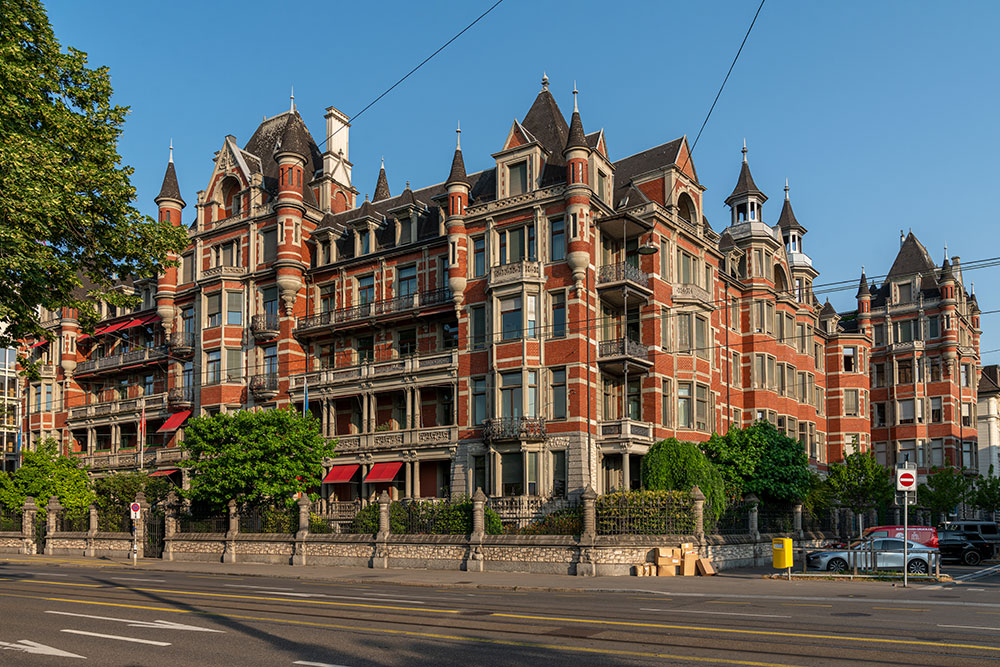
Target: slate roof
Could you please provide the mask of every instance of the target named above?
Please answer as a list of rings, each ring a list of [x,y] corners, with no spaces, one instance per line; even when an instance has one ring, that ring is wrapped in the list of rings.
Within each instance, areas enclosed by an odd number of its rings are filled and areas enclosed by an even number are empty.
[[[579,111],[574,111],[571,118],[567,142],[565,146],[566,151],[572,148],[589,148],[587,137],[582,124],[582,120]]]
[[[870,296],[871,293],[869,287],[865,273],[862,271],[859,283],[859,287],[856,294],[856,298],[860,298],[866,296]]]
[[[911,231],[905,238],[895,259],[888,273],[888,279],[914,275],[918,273],[927,274],[933,274],[937,268],[929,253]]]
[[[297,112],[294,112],[287,121],[278,145],[275,150],[277,152],[289,152],[294,153],[304,158],[309,156],[311,138],[301,118]]]
[[[836,309],[832,305],[828,298],[819,314],[821,320],[830,317],[837,316]]]
[[[322,170],[322,156],[320,151],[297,112],[288,111],[265,120],[260,124],[243,149],[247,153],[256,158],[261,168],[264,189],[274,196],[278,190],[278,165],[273,156],[276,147],[284,134],[286,126],[293,120],[301,126],[302,134],[295,132],[296,136],[306,141],[307,145],[305,173],[307,179]],[[311,188],[303,187],[304,202],[314,207],[318,207]]]
[[[982,367],[980,380],[978,386],[978,393],[980,397],[986,394],[993,394],[1000,393],[1000,366],[995,364]]]
[[[613,201],[619,202],[624,199],[634,177],[661,167],[676,163],[683,140],[682,137],[624,158],[613,163],[615,167],[614,181],[615,187]]]
[[[453,158],[451,168],[446,184],[451,183],[463,183],[468,185],[469,181],[466,174],[463,155],[460,148],[456,148]]]
[[[797,229],[804,233],[807,231],[797,220],[794,213],[789,199],[785,198],[782,209],[778,219],[778,225],[782,230],[787,229]]]
[[[569,132],[569,127],[554,98],[547,89],[543,89],[537,96],[534,102],[525,116],[521,124],[542,146],[549,154],[547,164],[563,166],[562,152],[567,143]]]
[[[391,197],[389,187],[385,170],[383,165],[380,169],[376,185],[372,199],[375,202],[387,199]]]
[[[154,200],[157,204],[160,199],[170,199],[179,200],[183,206],[186,206],[180,192],[175,169],[174,164],[171,160],[167,165],[160,192]]]
[[[731,194],[726,200],[727,205],[734,198],[751,194],[759,196],[761,199],[766,201],[767,197],[763,192],[758,189],[753,179],[748,163],[744,160],[741,165],[741,169],[736,186]]]

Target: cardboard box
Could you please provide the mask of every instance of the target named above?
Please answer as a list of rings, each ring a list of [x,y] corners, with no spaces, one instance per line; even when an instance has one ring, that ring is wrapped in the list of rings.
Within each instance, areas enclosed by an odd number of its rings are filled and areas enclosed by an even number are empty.
[[[681,558],[673,556],[669,556],[667,557],[658,557],[656,560],[656,566],[677,566],[681,564]]]
[[[664,565],[662,566],[657,566],[656,569],[657,576],[675,576],[677,573],[677,565]]]
[[[696,572],[696,567],[697,557],[693,557],[689,554],[686,554],[681,563],[681,574],[684,576],[695,576]]]
[[[697,574],[703,576],[713,576],[716,572],[709,558],[699,558],[697,561]]]
[[[682,543],[680,546],[680,550],[684,553],[688,553],[694,551],[694,547],[692,543]]]

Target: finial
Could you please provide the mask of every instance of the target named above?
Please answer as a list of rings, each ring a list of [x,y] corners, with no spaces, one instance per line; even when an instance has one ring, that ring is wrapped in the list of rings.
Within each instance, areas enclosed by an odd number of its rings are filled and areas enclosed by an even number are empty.
[[[865,265],[862,265],[862,274],[864,275],[866,273],[865,269]]]
[[[173,151],[172,138],[170,139],[169,150],[169,158],[168,162],[173,164]]]
[[[945,259],[948,259],[948,247],[947,243],[945,243],[944,248],[944,253]]]
[[[971,289],[971,293],[970,291],[971,296],[974,296],[975,294],[975,283],[973,282],[972,281],[970,285]]]
[[[573,91],[574,99],[574,112],[578,114],[578,106],[577,101],[578,91],[576,85],[576,81],[574,81],[574,87]]]
[[[746,163],[747,161],[747,149],[746,140],[744,137],[743,141],[742,154],[743,158],[743,162]]]
[[[384,157],[383,155],[380,159],[380,170],[384,170]]]
[[[365,195],[365,202],[368,202],[369,200],[369,196],[367,192]]]
[[[291,87],[290,102],[290,111],[293,112],[295,111],[294,94],[294,86]]]
[[[787,177],[786,176],[784,189],[785,197],[785,201],[789,201],[789,185]]]
[[[542,85],[542,90],[544,91],[548,91],[549,84],[549,80],[546,73],[543,70]]]
[[[456,150],[461,150],[460,139],[461,132],[460,125],[460,120],[457,125],[456,133],[457,135]]]
[[[407,180],[405,189],[410,189],[410,182],[411,181]]]

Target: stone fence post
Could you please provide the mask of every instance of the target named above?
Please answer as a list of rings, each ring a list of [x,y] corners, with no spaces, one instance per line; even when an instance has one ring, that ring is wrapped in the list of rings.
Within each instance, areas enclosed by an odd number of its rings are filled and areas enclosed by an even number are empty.
[[[228,503],[227,507],[228,511],[228,529],[225,536],[225,546],[222,559],[223,563],[236,563],[235,543],[235,539],[239,532],[239,516],[236,501],[231,499]]]
[[[173,561],[173,542],[175,535],[179,532],[178,527],[179,522],[178,515],[178,497],[175,491],[172,490],[163,502],[165,511],[164,528],[164,547],[162,559],[166,561]]]
[[[834,535],[840,535],[840,525],[841,511],[838,507],[832,511],[831,519],[832,517],[832,530]]]
[[[598,496],[589,484],[580,496],[583,504],[583,520],[582,533],[580,539],[580,554],[576,568],[576,576],[596,576],[596,566],[594,562],[593,551],[596,540],[596,500]]]
[[[695,540],[701,548],[704,544],[705,533],[704,528],[704,507],[706,498],[704,494],[696,484],[691,491],[691,497],[694,502],[693,510],[694,528],[694,534]]]
[[[389,562],[389,553],[388,542],[390,535],[390,507],[391,499],[387,491],[384,490],[378,498],[379,512],[379,519],[378,532],[375,538],[375,545],[374,554],[372,560],[372,568],[387,569]]]
[[[96,504],[91,504],[89,508],[88,517],[88,531],[84,556],[93,558],[96,554],[96,537],[99,527],[99,518]]]
[[[58,497],[52,494],[46,507],[47,514],[46,519],[46,538],[44,551],[45,555],[54,555],[54,543],[51,537],[57,532],[59,515],[63,508],[59,502]]]
[[[34,523],[38,508],[32,496],[26,497],[22,512],[22,536],[23,544],[21,553],[25,555],[31,555],[36,553],[36,547],[34,535]]]
[[[755,494],[751,493],[743,499],[750,507],[748,515],[748,530],[751,537],[755,542],[760,539],[759,524],[759,499]]]
[[[793,508],[793,532],[796,539],[802,540],[804,536],[803,525],[803,507],[802,503],[796,503]]]
[[[299,512],[298,519],[299,526],[296,534],[293,554],[292,559],[292,565],[306,565],[306,539],[309,534],[310,519],[311,513],[311,502],[306,494],[302,494],[297,502]]]
[[[472,531],[470,536],[469,553],[466,559],[465,570],[471,572],[484,572],[484,555],[482,544],[485,531],[485,507],[487,499],[482,489],[478,487],[472,498]]]

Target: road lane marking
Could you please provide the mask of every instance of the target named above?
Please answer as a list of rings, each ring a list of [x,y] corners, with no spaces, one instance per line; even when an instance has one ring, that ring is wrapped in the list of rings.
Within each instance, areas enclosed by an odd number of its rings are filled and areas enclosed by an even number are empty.
[[[914,611],[918,612],[929,611],[929,609],[923,608],[896,607],[872,607],[872,609],[881,610],[887,610],[904,611],[909,612]]]
[[[227,575],[221,575],[223,576],[215,575],[187,575],[191,578],[210,579],[240,580],[243,578]]]
[[[338,665],[327,663],[313,662],[307,661],[297,661],[291,664],[300,665],[312,667],[346,667],[342,665]]]
[[[23,574],[29,574],[35,576],[45,576],[62,577],[66,577],[70,576],[66,574],[50,573],[28,572],[24,572]]]
[[[830,635],[814,633],[798,633],[790,632],[707,627],[641,622],[543,616],[521,614],[495,613],[488,614],[490,617],[513,618],[527,620],[553,621],[564,623],[601,624],[619,626],[641,627],[735,634],[818,639],[865,643],[880,643],[902,645],[973,649],[1000,653],[1000,646],[990,646],[917,640],[887,639],[871,637],[856,637],[844,635]]]
[[[181,613],[192,613],[192,610],[185,610],[173,608],[146,606],[120,603],[105,602],[77,599],[71,599],[51,597],[41,597],[34,595],[24,595],[8,593],[0,593],[0,597],[10,597],[26,599],[94,605],[158,611]]]
[[[5,650],[11,650],[34,654],[45,655],[50,655],[60,657],[86,659],[85,656],[76,654],[28,640],[20,640],[17,642],[12,643],[0,641],[0,649]]]
[[[712,604],[720,604],[741,605],[747,605],[752,604],[748,602],[726,601],[716,601],[707,601],[707,603]]]
[[[121,577],[111,577],[110,579],[114,580],[127,581],[151,582],[160,583],[165,583],[164,579],[139,578]]]
[[[783,606],[809,607],[831,607],[834,605],[828,604],[824,604],[802,603],[783,603],[782,607]]]
[[[275,591],[280,590],[286,590],[290,591],[294,589],[286,587],[263,586],[247,585],[229,584],[225,584],[224,587],[229,587],[251,589],[259,589]]]
[[[91,584],[67,582],[46,581],[30,579],[17,579],[15,578],[10,580],[20,583],[33,584],[46,584],[66,586],[89,587],[94,588],[103,587],[103,584]]]
[[[374,601],[369,597],[350,596],[340,595],[333,595],[314,593],[286,592],[268,590],[261,593],[263,594],[284,595],[303,598],[327,598],[346,599],[368,601]],[[421,601],[402,599],[383,598],[377,601],[417,604],[427,604]]]
[[[109,621],[126,623],[131,627],[174,630],[181,630],[203,632],[224,633],[225,631],[178,623],[163,620],[147,621],[142,621],[134,619],[127,619],[117,618],[50,610],[46,610],[44,613]]]
[[[987,589],[981,588],[968,588],[963,590],[971,592],[983,592]]]
[[[170,646],[171,642],[164,642],[128,637],[70,629],[61,629],[61,632],[94,637],[107,639],[111,639],[123,641],[164,647],[165,646]]]
[[[640,611],[647,611],[668,612],[682,614],[704,614],[748,617],[781,618],[793,618],[788,615],[756,614],[752,613],[728,612],[703,611],[699,610],[675,609],[640,608]]]
[[[967,574],[956,577],[954,577],[954,581],[959,582],[964,581],[968,581],[986,577],[998,572],[1000,572],[1000,565],[995,565]]]
[[[936,627],[948,628],[967,629],[985,630],[996,631],[1000,631],[1000,628],[996,627],[971,626],[963,625],[946,625],[940,624]]]

